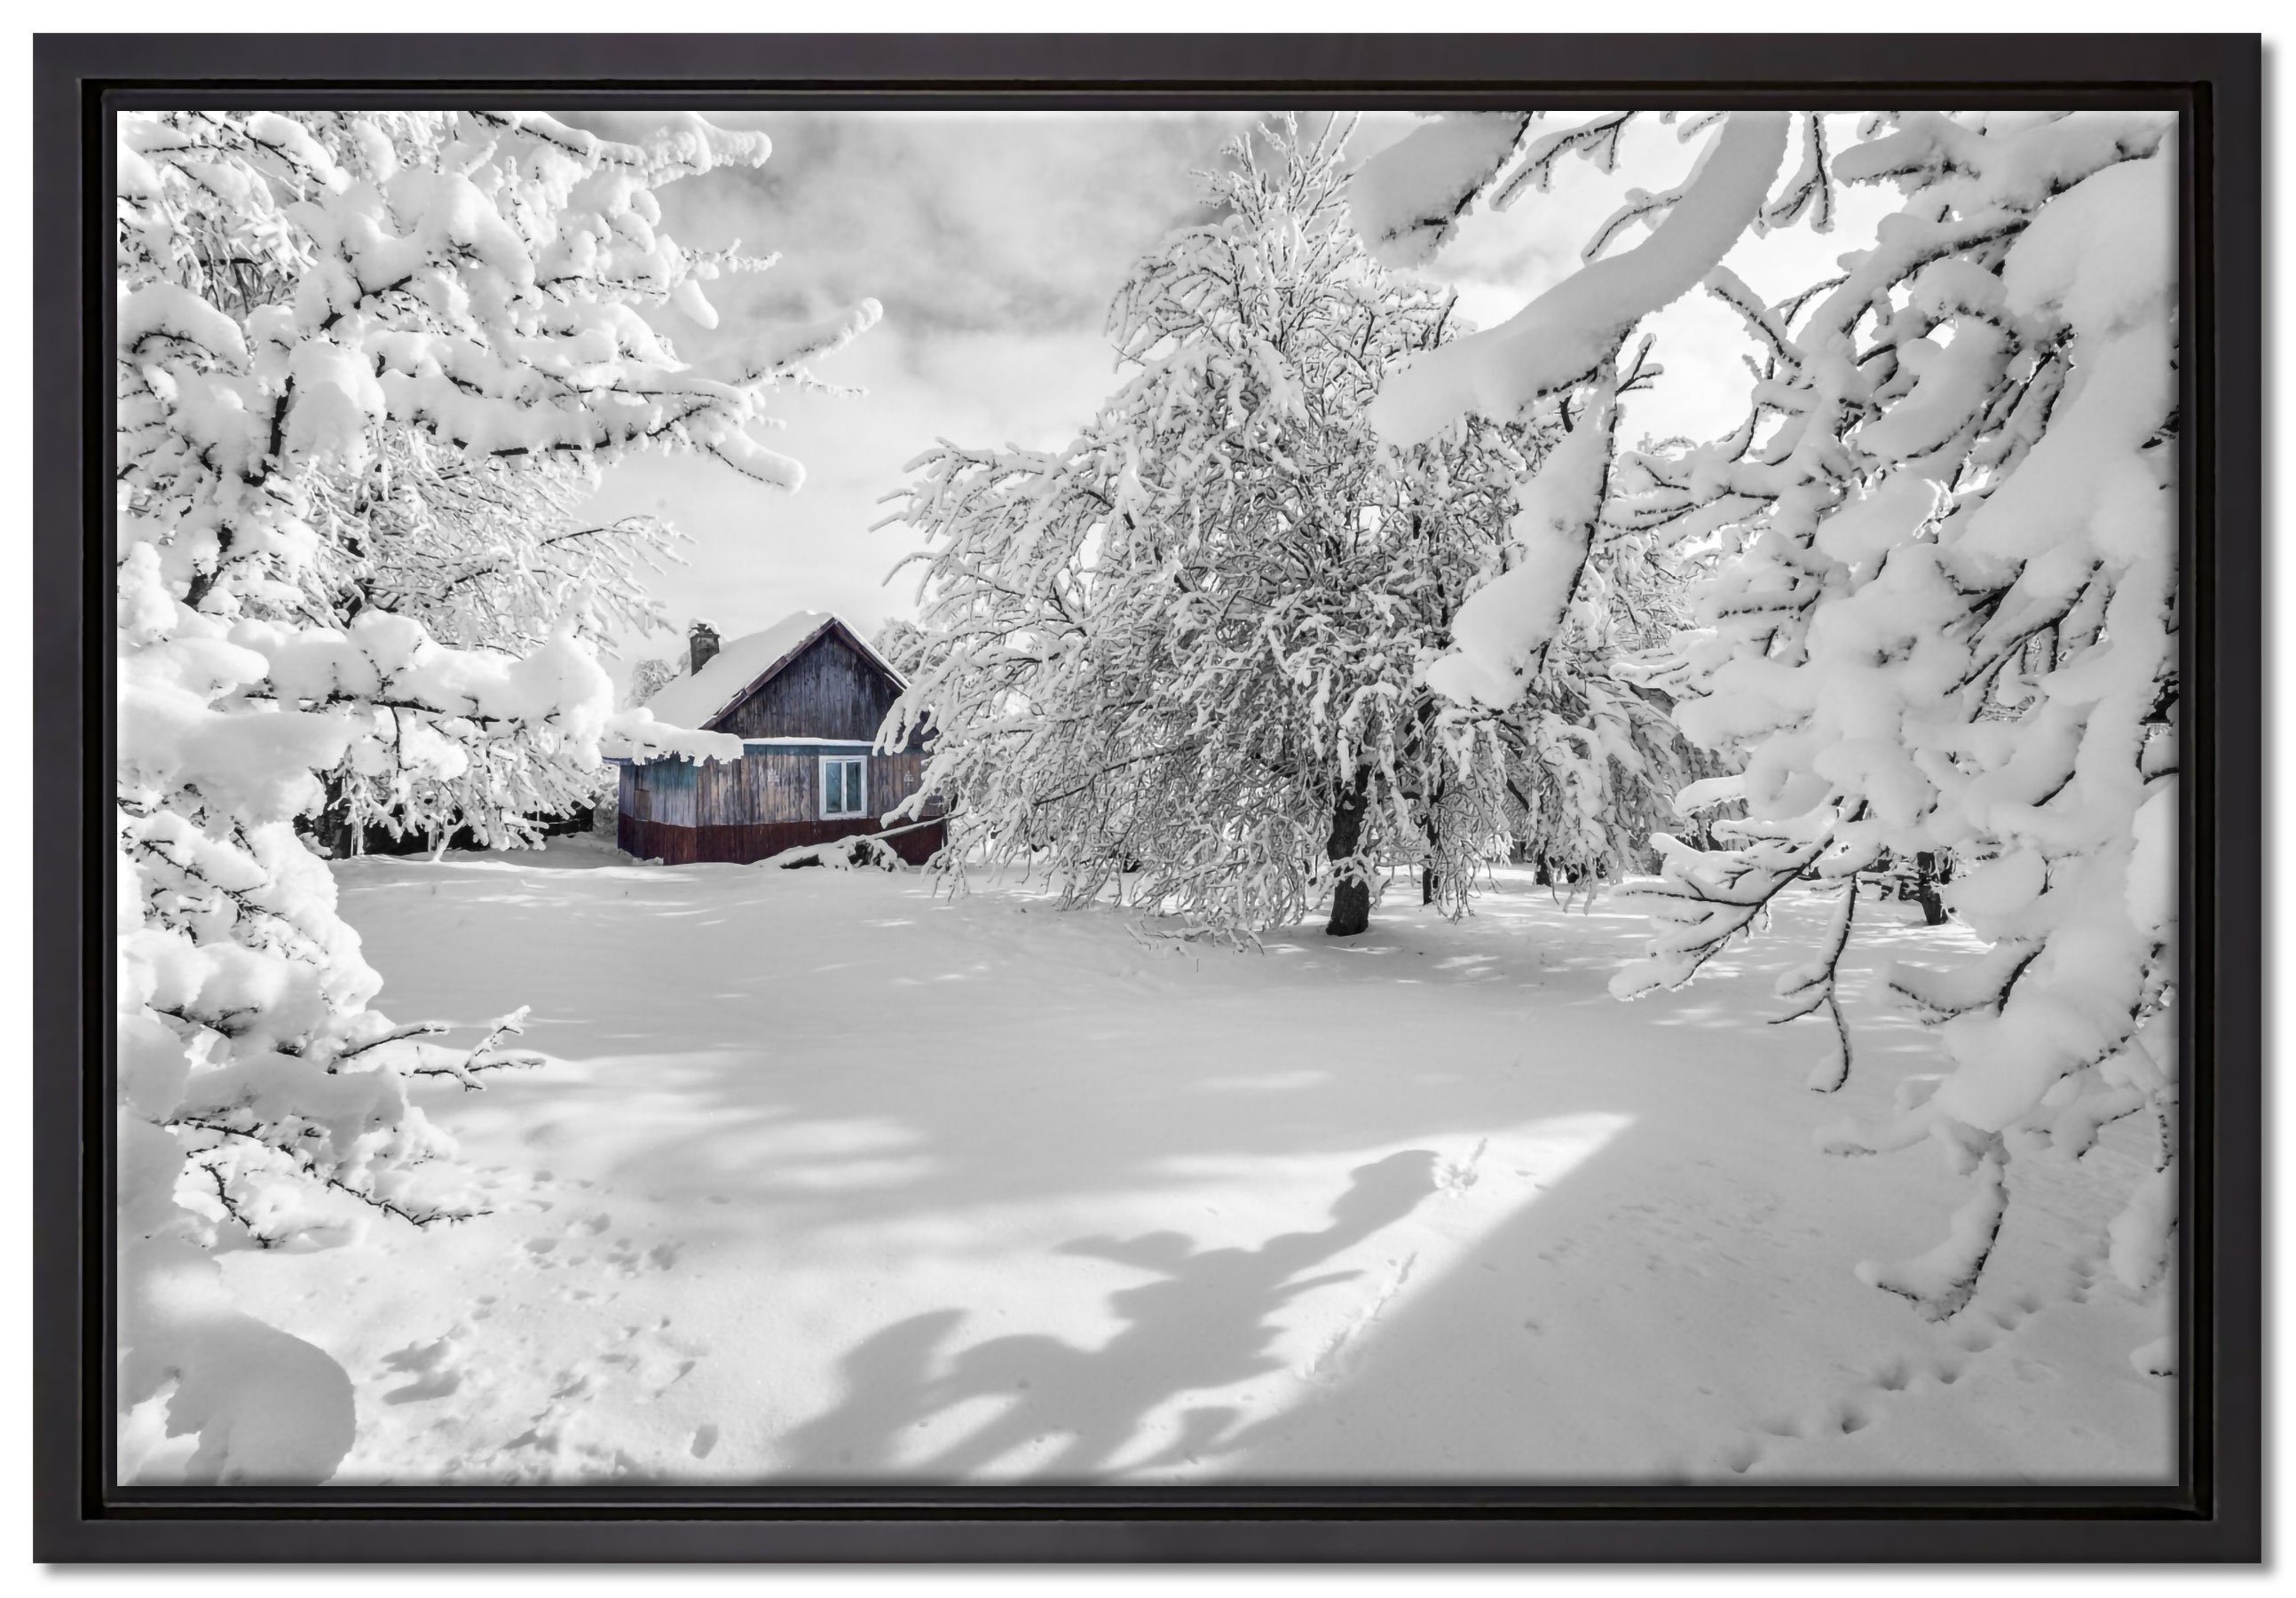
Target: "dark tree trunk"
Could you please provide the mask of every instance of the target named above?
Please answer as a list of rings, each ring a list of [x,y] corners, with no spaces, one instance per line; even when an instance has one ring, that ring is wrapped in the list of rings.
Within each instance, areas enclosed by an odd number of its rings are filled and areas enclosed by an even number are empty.
[[[1925,925],[1932,927],[1942,925],[1948,918],[1938,887],[1947,874],[1940,869],[1940,857],[1932,852],[1921,852],[1916,854],[1915,896],[1924,914]]]
[[[1327,844],[1327,858],[1335,863],[1343,862],[1334,887],[1332,911],[1326,932],[1331,936],[1357,936],[1368,929],[1371,892],[1367,875],[1355,859],[1367,808],[1368,768],[1358,771],[1351,787],[1342,791],[1335,805],[1332,828]]]
[[[348,814],[348,805],[339,779],[331,776],[323,779],[326,798],[321,811],[308,820],[309,831],[330,858],[343,859],[352,856],[356,842]]]
[[[1422,877],[1423,905],[1431,905],[1436,902],[1439,887],[1440,879],[1432,866],[1423,866]]]

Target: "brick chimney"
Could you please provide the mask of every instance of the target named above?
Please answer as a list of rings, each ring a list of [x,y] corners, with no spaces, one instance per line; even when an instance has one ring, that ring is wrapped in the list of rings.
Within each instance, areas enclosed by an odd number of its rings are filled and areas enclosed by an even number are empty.
[[[691,672],[698,674],[710,659],[719,653],[720,638],[716,630],[707,622],[696,620],[692,626],[689,636],[689,661]]]

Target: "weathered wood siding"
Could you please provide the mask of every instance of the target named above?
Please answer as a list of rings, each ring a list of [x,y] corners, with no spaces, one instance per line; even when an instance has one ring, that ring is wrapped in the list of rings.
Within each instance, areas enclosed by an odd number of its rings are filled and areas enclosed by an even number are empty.
[[[878,818],[914,794],[922,783],[925,758],[922,753],[866,754],[857,747],[846,751],[751,748],[739,762],[662,760],[624,769],[621,811],[640,820],[692,826],[806,823],[831,819],[821,815],[820,760],[859,755],[866,761],[868,815]],[[927,805],[924,816],[939,815],[944,808],[937,799]]]
[[[895,754],[870,755],[866,782],[866,796],[870,811],[880,817],[921,788],[926,757],[920,750]],[[947,807],[938,797],[928,801],[917,819],[942,816]]]
[[[693,824],[697,826],[807,823],[825,820],[820,813],[820,760],[862,754],[857,748],[843,751],[808,749],[750,749],[740,762],[707,762],[699,768]],[[866,794],[870,816],[880,816],[915,793],[922,782],[925,757],[921,753],[887,754],[864,754],[867,762]],[[925,813],[937,816],[941,808],[936,801]]]
[[[675,758],[652,761],[639,768],[630,811],[638,820],[690,827],[696,825],[697,767],[694,762]]]
[[[873,743],[898,694],[896,686],[832,630],[747,698],[717,719],[716,729],[750,737],[807,737]]]
[[[791,848],[885,829],[882,818],[921,787],[925,757],[922,753],[866,754],[868,812],[864,816],[830,819],[820,815],[820,760],[838,753],[804,747],[750,749],[740,762],[657,761],[623,769],[618,844],[632,855],[681,863],[697,861],[752,861]],[[905,857],[922,861],[940,846],[942,829],[937,828],[891,840]],[[938,819],[946,808],[937,800],[930,802],[919,820]]]
[[[751,749],[738,762],[709,762],[702,768],[695,824],[709,826],[792,822],[816,819],[817,809],[817,762],[812,751],[763,751]]]

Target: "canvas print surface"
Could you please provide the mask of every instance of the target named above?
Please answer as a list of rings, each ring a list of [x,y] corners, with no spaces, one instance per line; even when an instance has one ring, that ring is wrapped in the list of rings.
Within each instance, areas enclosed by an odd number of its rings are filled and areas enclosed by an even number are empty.
[[[2135,1483],[2177,1475],[2177,129],[2169,112],[1792,112],[133,111],[117,124],[118,1480],[123,1483]]]

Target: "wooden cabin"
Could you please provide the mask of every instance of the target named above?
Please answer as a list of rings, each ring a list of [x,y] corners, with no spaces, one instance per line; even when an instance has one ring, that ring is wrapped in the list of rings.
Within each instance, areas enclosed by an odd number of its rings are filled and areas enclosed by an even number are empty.
[[[616,842],[631,855],[673,863],[759,861],[791,849],[879,832],[904,860],[922,865],[943,845],[940,802],[928,805],[923,827],[905,820],[887,828],[881,819],[921,787],[924,757],[920,736],[892,753],[874,748],[881,726],[905,685],[900,676],[844,622],[827,613],[800,612],[763,630],[723,645],[707,624],[697,624],[689,641],[689,670],[646,701],[658,720],[685,728],[739,735],[745,745],[740,762],[661,759],[621,764]]]

